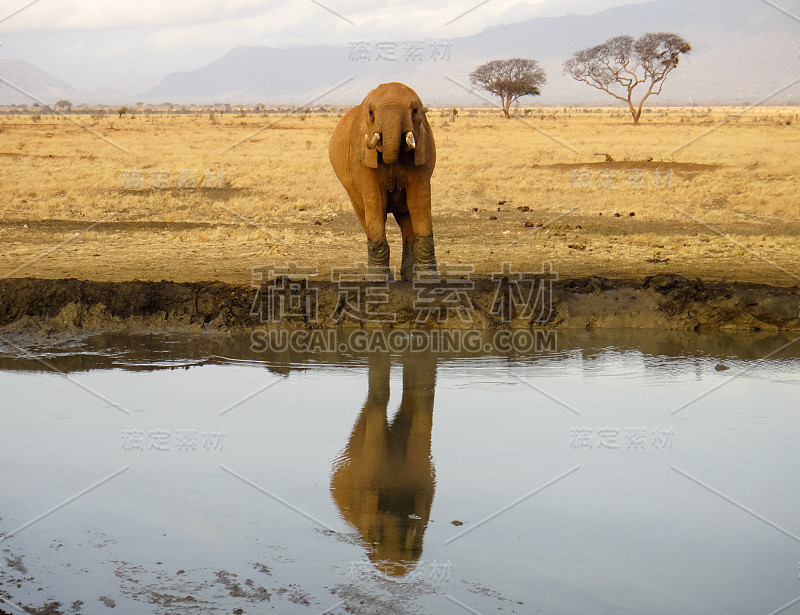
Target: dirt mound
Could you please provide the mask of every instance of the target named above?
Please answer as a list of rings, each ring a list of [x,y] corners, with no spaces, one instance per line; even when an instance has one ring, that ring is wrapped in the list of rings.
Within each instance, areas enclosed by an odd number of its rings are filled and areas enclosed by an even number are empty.
[[[0,280],[0,330],[49,334],[76,331],[125,331],[129,332],[198,331],[217,332],[268,329],[305,329],[358,327],[456,329],[649,328],[671,330],[747,330],[800,331],[800,289],[741,283],[708,283],[673,274],[659,274],[640,281],[607,279],[596,276],[563,280],[537,280],[527,287],[512,279],[440,280],[434,282],[377,284],[364,282],[335,283],[276,278],[257,288],[213,282],[91,282],[74,279],[50,280],[27,278]]]

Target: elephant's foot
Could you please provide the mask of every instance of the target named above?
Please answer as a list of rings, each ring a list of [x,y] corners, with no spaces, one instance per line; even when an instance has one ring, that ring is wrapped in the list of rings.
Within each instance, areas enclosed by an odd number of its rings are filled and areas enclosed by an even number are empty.
[[[394,280],[389,267],[389,255],[390,257],[389,245],[386,239],[378,241],[368,240],[368,247],[367,251],[368,257],[366,279],[375,281]]]
[[[438,278],[436,266],[436,260],[434,248],[433,235],[425,236],[417,235],[414,244],[413,250],[415,269],[418,279],[424,279]]]
[[[401,266],[400,272],[402,281],[413,281],[414,273],[414,250],[415,242],[408,242],[404,241],[403,246]]]

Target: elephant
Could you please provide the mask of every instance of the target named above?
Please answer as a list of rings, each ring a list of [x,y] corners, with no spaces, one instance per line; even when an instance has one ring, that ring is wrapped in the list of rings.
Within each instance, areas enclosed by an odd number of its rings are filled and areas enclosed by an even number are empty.
[[[413,570],[421,557],[424,533],[428,524],[435,491],[435,472],[431,456],[431,443],[436,370],[436,357],[421,355],[409,355],[404,359],[402,402],[391,424],[386,417],[389,399],[390,362],[388,353],[375,353],[370,357],[368,395],[343,452],[334,462],[331,483],[331,494],[344,520],[357,530],[368,547],[368,558],[387,576],[404,576]]]
[[[344,187],[367,237],[367,279],[393,279],[389,267],[390,252],[385,229],[387,214],[392,213],[401,230],[403,245],[400,271],[402,280],[410,281],[417,277],[437,277],[431,214],[431,178],[436,162],[435,142],[422,102],[414,90],[403,83],[384,83],[369,92],[362,102],[344,115],[333,132],[329,147],[329,156],[334,172]]]

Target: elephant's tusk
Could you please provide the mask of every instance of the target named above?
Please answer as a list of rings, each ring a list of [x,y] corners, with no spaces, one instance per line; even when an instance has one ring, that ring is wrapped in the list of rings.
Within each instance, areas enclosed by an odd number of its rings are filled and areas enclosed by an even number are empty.
[[[416,146],[415,138],[414,137],[413,132],[409,131],[406,135],[406,139],[405,140],[407,145],[410,150],[414,150]]]
[[[374,149],[377,145],[381,138],[381,134],[379,132],[375,132],[370,140],[369,134],[365,134],[365,141],[367,149]]]

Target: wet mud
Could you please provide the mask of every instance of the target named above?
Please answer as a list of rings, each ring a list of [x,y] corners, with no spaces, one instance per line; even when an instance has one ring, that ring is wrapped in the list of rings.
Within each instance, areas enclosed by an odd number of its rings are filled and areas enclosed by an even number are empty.
[[[729,282],[704,282],[674,274],[664,274],[637,280],[618,280],[595,277],[540,281],[526,289],[509,278],[378,284],[358,281],[344,285],[329,281],[274,279],[256,287],[210,282],[95,282],[72,279],[53,280],[29,278],[0,280],[0,332],[43,334],[91,332],[191,332],[224,333],[263,329],[370,328],[469,329],[561,329],[624,328],[687,331],[800,331],[800,288]]]

